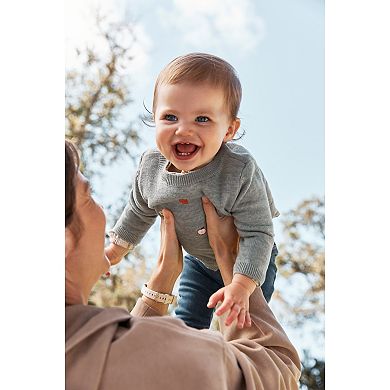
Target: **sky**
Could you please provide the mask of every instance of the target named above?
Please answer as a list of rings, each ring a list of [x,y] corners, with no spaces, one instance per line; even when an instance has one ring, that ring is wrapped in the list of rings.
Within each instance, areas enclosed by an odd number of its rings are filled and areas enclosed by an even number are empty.
[[[98,6],[103,13],[110,13],[112,20],[124,20],[135,25],[136,43],[133,48],[134,60],[129,67],[133,103],[129,110],[129,118],[135,118],[141,113],[145,113],[143,104],[151,108],[154,81],[161,69],[175,57],[193,51],[208,52],[222,57],[234,66],[238,73],[242,85],[243,97],[239,114],[245,135],[239,142],[252,153],[267,179],[278,209],[282,213],[297,206],[300,201],[315,196],[324,196],[324,2],[320,0],[282,0],[264,1],[244,0],[239,2],[232,0],[178,0],[154,1],[150,0],[84,1],[69,0],[65,3],[66,57],[67,68],[78,65],[74,58],[74,49],[86,43],[99,46],[94,29],[93,11]],[[103,204],[112,202],[129,186],[135,167],[127,162],[108,169],[104,178],[94,182],[95,189]],[[300,347],[312,350],[318,356],[323,354],[320,343],[316,346],[312,339],[301,337],[301,329],[290,329],[291,338],[299,340]],[[146,253],[152,257],[157,250],[157,224],[144,238]],[[142,130],[144,137],[144,148],[154,147],[154,130],[144,126]],[[274,220],[276,242],[282,240],[281,222],[278,218]]]
[[[65,3],[66,51],[67,68],[73,66],[74,47],[82,47],[84,42],[96,42],[93,26],[92,9],[98,5],[103,12],[109,12],[113,18],[136,22],[135,30],[137,41],[133,52],[135,60],[129,69],[133,102],[131,109],[133,118],[144,111],[143,102],[150,108],[154,82],[161,69],[176,56],[195,51],[209,52],[224,58],[236,68],[242,84],[243,98],[239,114],[242,128],[246,133],[240,143],[249,149],[254,156],[269,182],[277,207],[282,213],[294,207],[302,200],[310,197],[324,195],[324,2],[320,0],[286,0],[258,1],[246,0],[238,2],[231,0],[167,0],[163,2],[150,0],[106,1],[82,1],[70,0]],[[102,185],[102,188],[114,188],[129,184],[122,179],[131,173],[133,168],[127,165],[116,168],[109,176],[114,185]],[[154,131],[143,127],[146,148],[154,146]],[[118,196],[111,192],[102,196]]]

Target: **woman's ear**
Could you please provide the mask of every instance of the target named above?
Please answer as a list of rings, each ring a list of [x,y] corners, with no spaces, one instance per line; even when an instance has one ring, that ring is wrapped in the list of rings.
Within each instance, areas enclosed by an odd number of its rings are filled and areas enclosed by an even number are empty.
[[[226,133],[223,141],[226,142],[232,140],[235,136],[240,126],[240,120],[239,118],[235,118],[231,123]]]

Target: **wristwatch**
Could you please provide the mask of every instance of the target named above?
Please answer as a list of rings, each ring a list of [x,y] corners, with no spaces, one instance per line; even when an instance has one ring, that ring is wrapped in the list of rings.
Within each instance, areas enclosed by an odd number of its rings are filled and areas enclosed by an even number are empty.
[[[174,302],[175,296],[173,295],[161,293],[152,290],[147,287],[147,284],[144,284],[141,290],[141,293],[145,296],[157,302],[163,303],[166,304],[170,304]]]

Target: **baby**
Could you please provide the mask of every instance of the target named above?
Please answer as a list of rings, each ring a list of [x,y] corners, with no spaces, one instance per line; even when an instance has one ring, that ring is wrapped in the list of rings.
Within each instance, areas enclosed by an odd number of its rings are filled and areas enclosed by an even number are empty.
[[[166,208],[174,213],[178,240],[187,253],[180,281],[178,306],[175,314],[190,326],[200,329],[209,327],[213,312],[207,305],[210,296],[223,287],[223,301],[218,313],[229,311],[229,322],[236,320],[239,328],[252,325],[248,314],[249,298],[257,286],[262,286],[263,293],[268,302],[272,294],[276,272],[275,259],[278,252],[274,243],[272,218],[278,216],[268,184],[254,159],[245,148],[229,141],[233,140],[240,126],[240,120],[237,116],[241,100],[241,85],[233,67],[221,58],[209,54],[193,53],[173,59],[160,73],[155,83],[152,112],[156,130],[157,149],[145,152],[142,156],[127,204],[121,216],[110,233],[110,244],[106,249],[107,256],[114,265],[142,239],[157,217]],[[217,265],[214,254],[209,244],[204,212],[202,206],[202,197],[208,198],[214,205],[220,216],[232,216],[240,238],[238,254],[233,270],[231,282],[224,287],[224,282]],[[170,296],[150,290],[145,285],[141,292],[148,296],[165,303],[171,302]]]

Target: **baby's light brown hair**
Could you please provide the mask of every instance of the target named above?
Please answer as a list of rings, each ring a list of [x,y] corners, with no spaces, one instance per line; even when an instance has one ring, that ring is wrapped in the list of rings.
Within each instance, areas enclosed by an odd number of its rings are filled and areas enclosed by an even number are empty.
[[[211,86],[222,89],[224,93],[226,101],[226,106],[229,112],[231,119],[237,118],[242,96],[242,90],[240,82],[235,70],[228,62],[214,55],[203,53],[192,53],[178,57],[171,61],[160,73],[155,83],[153,99],[153,113],[155,113],[157,103],[159,86],[164,85],[172,85],[186,82],[191,83],[206,83]]]

